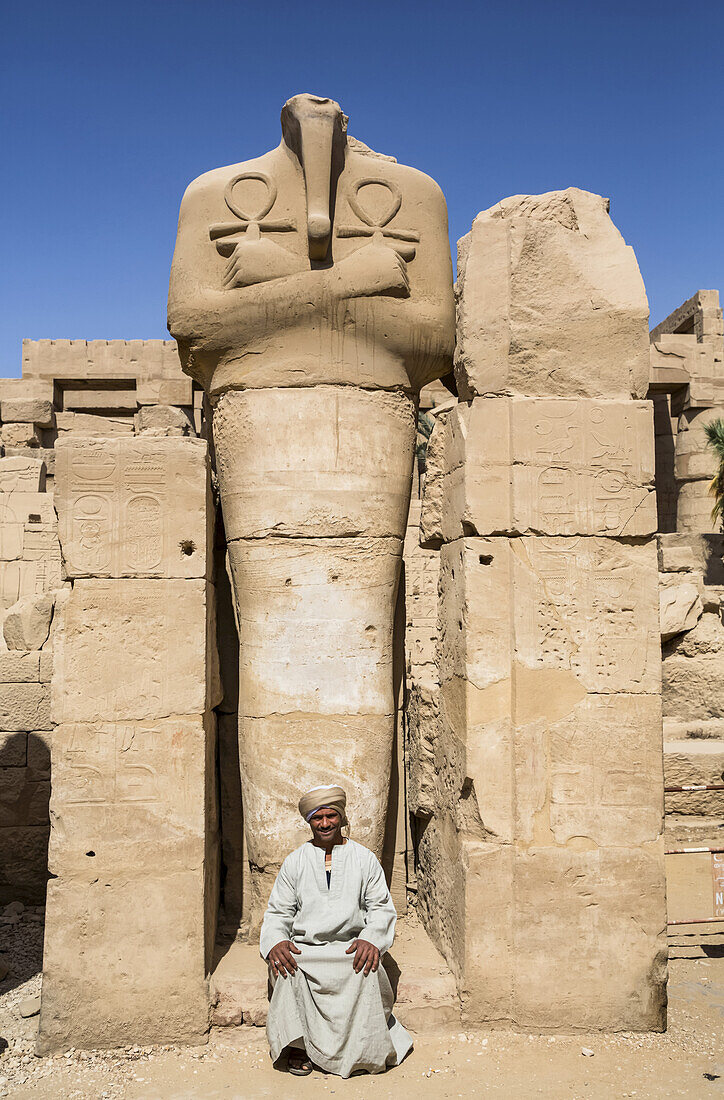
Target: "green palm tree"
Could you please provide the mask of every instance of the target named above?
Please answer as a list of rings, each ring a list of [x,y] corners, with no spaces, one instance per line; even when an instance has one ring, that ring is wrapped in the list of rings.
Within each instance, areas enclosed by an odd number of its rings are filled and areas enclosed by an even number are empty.
[[[724,419],[718,418],[704,426],[708,446],[714,451],[719,464],[718,469],[709,486],[709,491],[715,502],[711,512],[712,523],[719,522],[721,529],[724,530]]]

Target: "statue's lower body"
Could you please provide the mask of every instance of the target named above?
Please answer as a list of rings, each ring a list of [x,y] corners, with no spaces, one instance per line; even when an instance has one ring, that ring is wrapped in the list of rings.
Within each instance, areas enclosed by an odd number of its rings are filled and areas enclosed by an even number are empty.
[[[220,397],[214,415],[214,441],[240,638],[239,735],[246,838],[251,870],[252,896],[247,911],[256,929],[281,859],[310,834],[295,809],[300,793],[315,785],[339,782],[347,789],[351,835],[380,855],[386,824],[395,723],[393,683],[393,621],[410,490],[415,434],[415,403],[405,394],[334,386],[232,391]]]

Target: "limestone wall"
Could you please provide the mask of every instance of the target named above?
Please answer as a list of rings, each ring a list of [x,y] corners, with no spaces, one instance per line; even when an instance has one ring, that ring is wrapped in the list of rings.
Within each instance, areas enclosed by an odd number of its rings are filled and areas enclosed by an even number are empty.
[[[421,528],[426,543],[440,545],[437,663],[439,681],[418,746],[414,790],[422,791],[417,880],[422,918],[456,974],[465,1017],[472,1022],[501,1020],[527,1027],[660,1028],[664,1024],[666,935],[662,841],[661,688],[653,479],[653,430],[650,407],[636,400],[645,391],[648,363],[646,298],[634,256],[608,218],[604,199],[573,190],[507,200],[478,217],[460,247],[456,368],[459,391],[470,400],[439,419],[431,440]]]

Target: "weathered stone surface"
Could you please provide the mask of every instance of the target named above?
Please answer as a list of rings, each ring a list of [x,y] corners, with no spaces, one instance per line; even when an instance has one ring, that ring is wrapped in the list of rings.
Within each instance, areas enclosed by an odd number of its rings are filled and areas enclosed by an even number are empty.
[[[59,433],[73,432],[79,435],[105,437],[119,435],[129,436],[134,434],[134,416],[115,417],[73,412],[56,413],[56,425]]]
[[[50,692],[48,684],[24,683],[16,684],[0,684],[0,729],[11,732],[18,731],[48,730],[52,728],[50,717]]]
[[[645,397],[649,368],[648,302],[633,250],[627,246],[608,215],[608,200],[577,188],[540,195],[509,197],[476,217],[471,233],[459,242],[458,271],[458,325],[455,368],[458,391],[463,400],[478,395],[517,393],[530,396]]]
[[[213,587],[204,581],[127,579],[122,582],[81,578],[56,606],[57,623],[54,632],[55,672],[53,679],[53,713],[57,723],[155,719],[177,714],[200,714],[220,701],[218,674],[207,679],[207,662],[215,667],[215,640],[212,623],[206,623],[213,610]],[[22,728],[39,729],[45,728],[37,722]],[[92,680],[87,672],[95,669]]]
[[[677,498],[677,531],[689,533],[714,532],[719,530],[719,524],[714,522],[711,515],[714,502],[709,491],[709,478],[698,480],[691,480],[680,483]]]
[[[16,683],[37,682],[41,679],[39,670],[40,662],[40,653],[34,652],[5,651],[0,653],[0,682],[7,683]]]
[[[19,767],[25,767],[27,760],[27,734],[22,732],[0,732],[0,768]]]
[[[703,612],[703,606],[697,585],[687,582],[682,583],[661,585],[659,590],[660,610],[660,627],[662,640],[667,640],[676,635],[693,629]]]
[[[280,388],[226,393],[218,402],[213,420],[219,477],[222,488],[225,528],[228,540],[274,536],[312,537],[323,531],[325,536],[403,535],[408,511],[415,436],[415,411],[413,401],[404,394],[361,390],[351,387],[319,386],[305,389]]]
[[[683,740],[664,740],[664,764],[666,786],[683,786],[700,785],[711,786],[724,784],[724,740],[690,738]],[[713,791],[670,793],[666,796],[667,813],[724,816],[724,790]]]
[[[43,825],[4,828],[0,829],[0,904],[18,899],[28,904],[44,904],[47,878],[47,853],[49,826]]]
[[[208,1024],[208,1003],[203,971],[210,946],[205,930],[204,878],[210,873],[206,835],[209,777],[208,758],[215,753],[211,720],[188,716],[137,722],[78,722],[59,726],[53,734],[53,831],[48,861],[55,877],[48,899],[40,1049],[54,1049],[65,1044],[105,1046],[127,1042],[131,1036],[144,1036],[144,1041],[201,1040]]]
[[[60,537],[69,577],[96,576],[205,577],[210,569],[208,550],[213,509],[210,505],[207,443],[203,441],[154,438],[119,439],[75,439],[72,434],[58,441],[57,501]]]
[[[36,775],[30,767],[0,767],[0,828],[23,826],[42,826],[48,822],[48,804],[50,793],[50,784],[48,779]]]
[[[724,416],[724,407],[718,407],[701,409],[696,408],[686,410],[680,419],[676,441],[675,471],[677,480],[684,481],[701,479],[710,480],[716,472],[717,462],[715,452],[708,446],[705,431],[705,426]]]
[[[24,998],[19,1002],[18,1009],[20,1016],[24,1018],[29,1018],[38,1014],[40,1010],[40,1005],[41,999],[40,994],[36,994]]]
[[[517,534],[639,536],[656,530],[653,437],[650,403],[531,398],[498,398],[457,405],[434,429],[432,446],[428,448],[428,476],[432,483],[433,494],[425,493],[423,512],[424,541],[430,542],[435,531],[446,542],[467,535]]]
[[[724,717],[724,679],[722,675],[722,663],[724,659],[724,630],[719,615],[711,612],[705,612],[693,629],[668,641],[663,648],[663,689],[664,713],[669,717],[688,722]]]
[[[443,680],[462,675],[481,689],[509,678],[511,646],[519,671],[518,685],[542,696],[570,690],[580,698],[587,692],[657,692],[661,669],[658,609],[654,601],[657,576],[656,551],[653,545],[630,545],[603,538],[529,538],[519,539],[464,539],[444,547],[441,552],[440,667]],[[511,592],[514,596],[512,620],[509,611]]]
[[[9,398],[0,400],[0,417],[3,422],[21,422],[34,424],[42,428],[53,428],[54,422],[53,401],[28,398]]]
[[[607,538],[467,538],[443,546],[440,555],[439,716],[426,750],[435,790],[426,792],[423,807],[430,814],[419,847],[418,887],[424,921],[455,970],[466,1020],[472,1023],[505,1019],[529,1027],[661,1028],[664,1019],[665,921],[663,878],[660,668],[655,547]],[[574,977],[559,979],[558,928],[596,987],[596,997]],[[546,987],[529,990],[522,976],[535,967]],[[540,920],[540,913],[558,912],[555,929]],[[624,936],[633,916],[639,931],[634,939]],[[543,937],[547,962],[537,967]]]
[[[516,853],[514,925],[512,968],[518,1020],[524,1028],[558,1028],[563,1018],[578,1027],[611,1029],[612,1024],[623,1030],[662,1030],[665,1021],[666,941],[666,906],[662,881],[663,845],[659,842],[645,849],[618,843],[615,847],[581,851],[545,848]],[[555,913],[556,937],[568,946],[570,964],[562,968],[551,946],[551,930],[548,922],[539,918],[541,913]],[[484,904],[481,890],[476,901]],[[538,980],[529,980],[534,971]]]
[[[186,410],[170,405],[155,404],[141,407],[135,417],[135,427],[137,433],[151,436],[170,437],[174,436],[181,437],[192,436],[196,434],[190,416]]]
[[[24,423],[3,423],[0,429],[0,442],[5,446],[13,448],[20,447],[27,447],[32,448],[40,446],[41,440],[35,425]]]
[[[7,610],[3,623],[3,634],[8,650],[33,651],[40,650],[48,638],[55,600],[53,593],[45,593],[36,597],[24,597]]]
[[[10,445],[6,443],[4,451],[6,458],[21,458],[27,460],[42,461],[45,466],[47,474],[53,476],[55,465],[55,451],[53,447],[34,447]]]
[[[41,459],[14,457],[2,457],[0,461],[0,493],[12,493],[17,491],[35,493],[45,491],[45,465]]]

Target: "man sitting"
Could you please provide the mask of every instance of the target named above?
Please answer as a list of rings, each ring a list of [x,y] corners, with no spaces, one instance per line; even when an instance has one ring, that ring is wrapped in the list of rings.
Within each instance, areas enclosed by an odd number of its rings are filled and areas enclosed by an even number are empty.
[[[346,821],[346,794],[340,786],[315,787],[300,798],[299,811],[311,827],[313,837],[285,858],[275,882],[261,929],[260,951],[269,964],[273,987],[266,1030],[274,1062],[286,1051],[289,1071],[299,1076],[310,1073],[313,1065],[346,1078],[356,1071],[381,1072],[388,1066],[399,1064],[413,1046],[410,1036],[392,1014],[394,995],[380,958],[393,944],[396,915],[381,865],[371,851],[341,834]]]

